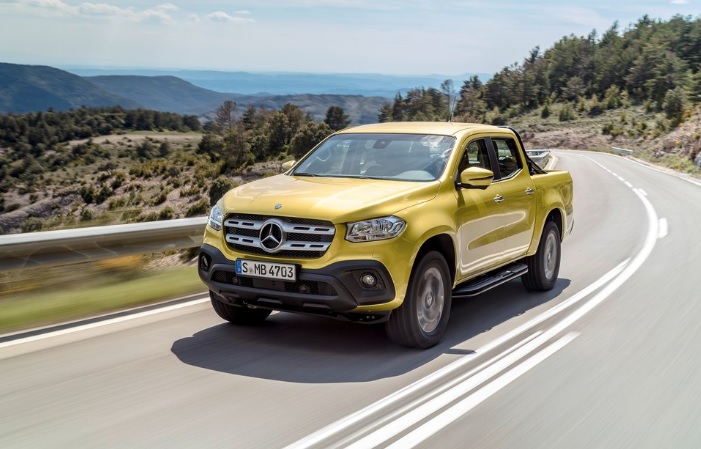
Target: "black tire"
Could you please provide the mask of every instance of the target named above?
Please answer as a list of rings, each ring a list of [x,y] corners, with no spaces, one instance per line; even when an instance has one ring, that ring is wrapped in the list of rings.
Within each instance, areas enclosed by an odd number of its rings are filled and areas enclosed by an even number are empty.
[[[548,291],[553,288],[557,280],[559,272],[561,253],[561,248],[560,231],[555,222],[548,221],[544,227],[536,254],[527,258],[526,263],[528,267],[528,273],[522,276],[522,281],[525,288],[529,291]]]
[[[401,306],[392,312],[386,325],[386,332],[391,340],[401,345],[414,348],[428,348],[437,344],[444,334],[450,313],[452,296],[452,284],[448,266],[444,258],[439,252],[431,251],[424,255],[415,266],[412,272],[406,296]]]
[[[210,290],[210,300],[213,308],[218,315],[223,319],[237,325],[257,325],[261,323],[271,314],[271,310],[263,309],[250,309],[245,307],[229,305],[229,304],[223,302]]]

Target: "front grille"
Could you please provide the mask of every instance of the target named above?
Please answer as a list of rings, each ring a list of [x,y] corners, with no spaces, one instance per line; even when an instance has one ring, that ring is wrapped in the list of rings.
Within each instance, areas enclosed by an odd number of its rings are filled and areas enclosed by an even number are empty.
[[[334,287],[326,282],[314,281],[307,281],[299,280],[294,282],[288,281],[275,281],[276,284],[281,284],[285,292],[309,295],[337,296],[338,294]],[[247,287],[256,287],[255,282],[259,280],[251,278],[236,276],[235,273],[227,271],[217,271],[212,275],[212,279],[216,282]],[[272,290],[272,287],[267,289]]]
[[[317,258],[323,256],[332,242],[335,234],[335,227],[331,222],[325,221],[299,218],[244,214],[229,214],[224,222],[225,230],[225,238],[229,247],[235,250],[252,254],[296,258]],[[265,237],[260,235],[263,227],[272,223],[281,230],[280,244],[274,249],[266,250],[261,242]]]

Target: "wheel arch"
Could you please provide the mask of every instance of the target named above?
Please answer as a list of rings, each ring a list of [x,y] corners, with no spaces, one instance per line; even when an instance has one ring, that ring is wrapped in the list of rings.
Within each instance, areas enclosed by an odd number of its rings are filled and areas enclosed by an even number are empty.
[[[551,210],[546,218],[545,222],[542,224],[544,229],[546,222],[554,222],[558,228],[560,235],[561,242],[564,238],[565,227],[564,216],[562,212],[559,208],[554,208],[556,209]],[[541,231],[542,234],[542,228]]]
[[[451,283],[455,283],[456,257],[456,253],[453,239],[448,234],[439,234],[433,236],[424,242],[419,249],[415,258],[415,265],[424,255],[433,250],[442,254],[449,268],[449,272],[451,276]]]

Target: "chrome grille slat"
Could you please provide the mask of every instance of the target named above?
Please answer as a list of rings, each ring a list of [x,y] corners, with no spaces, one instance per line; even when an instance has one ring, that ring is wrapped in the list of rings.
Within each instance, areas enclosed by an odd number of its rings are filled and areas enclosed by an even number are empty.
[[[226,230],[225,241],[234,249],[269,256],[310,258],[323,256],[331,244],[335,233],[335,228],[332,223],[318,220],[307,220],[298,218],[286,217],[236,214],[232,214],[223,222]],[[263,250],[259,233],[266,222],[273,218],[281,227],[287,238],[274,253]]]

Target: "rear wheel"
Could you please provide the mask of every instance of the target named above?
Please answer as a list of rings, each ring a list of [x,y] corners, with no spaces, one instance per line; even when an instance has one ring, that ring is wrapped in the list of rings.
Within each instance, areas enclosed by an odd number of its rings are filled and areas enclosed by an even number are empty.
[[[418,263],[412,273],[406,296],[402,305],[392,312],[386,326],[387,334],[392,340],[400,345],[417,348],[427,348],[433,346],[439,342],[445,331],[450,313],[452,288],[448,266],[444,258],[439,252],[431,251],[425,255]]]
[[[560,240],[560,230],[554,222],[550,221],[545,225],[536,254],[527,258],[526,263],[528,267],[528,273],[521,277],[523,284],[528,291],[547,291],[553,288],[558,277],[559,271],[561,251]]]
[[[210,299],[212,306],[215,311],[221,318],[234,324],[243,325],[256,325],[261,323],[271,314],[271,310],[263,309],[251,309],[239,306],[235,306],[225,303],[221,300],[210,290]]]

